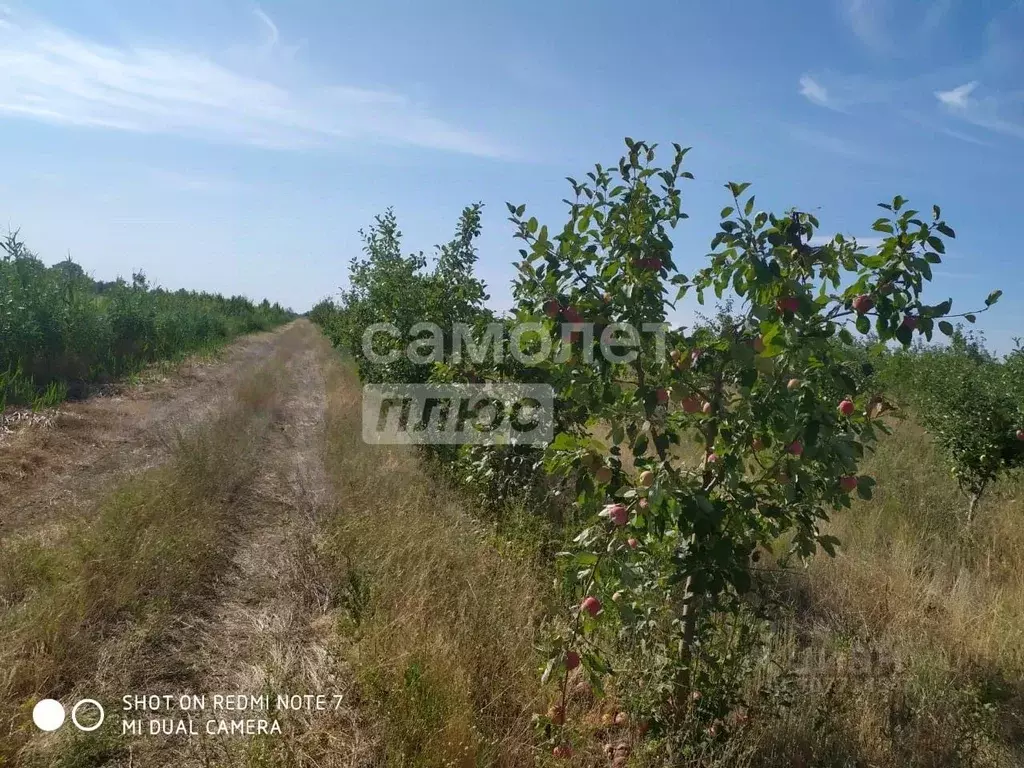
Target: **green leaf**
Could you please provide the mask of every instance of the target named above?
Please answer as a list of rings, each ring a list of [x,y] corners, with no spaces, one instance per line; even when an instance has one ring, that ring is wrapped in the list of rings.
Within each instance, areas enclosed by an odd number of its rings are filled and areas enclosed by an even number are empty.
[[[870,321],[868,317],[864,315],[860,315],[856,321],[856,327],[858,331],[862,334],[868,334],[870,330]]]
[[[721,210],[720,215],[720,219],[725,219],[732,215],[734,211],[734,208],[730,206],[726,206]]]
[[[939,321],[938,326],[940,331],[947,336],[951,336],[953,332],[953,326],[947,321]]]
[[[744,211],[745,215],[749,216],[753,210],[755,201],[755,196],[751,196],[748,200],[745,206]]]
[[[986,306],[989,307],[993,305],[998,301],[1002,294],[1002,290],[996,290],[989,294],[985,301]]]
[[[967,314],[964,316],[967,321],[972,324],[976,322],[976,315],[972,314]]]
[[[945,248],[944,244],[940,238],[933,236],[929,236],[927,239],[927,243],[936,251],[941,254],[945,252]]]
[[[895,233],[892,226],[888,219],[880,218],[873,223],[872,228],[873,230],[890,234]]]

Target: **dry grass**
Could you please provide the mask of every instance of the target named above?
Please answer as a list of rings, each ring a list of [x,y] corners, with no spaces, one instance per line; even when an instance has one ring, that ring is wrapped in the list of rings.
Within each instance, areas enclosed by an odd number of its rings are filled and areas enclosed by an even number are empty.
[[[775,658],[798,676],[784,685],[776,674],[773,686],[788,685],[796,700],[791,710],[765,711],[739,738],[726,764],[830,766],[1016,766],[1024,763],[1024,529],[1018,524],[1024,511],[1024,485],[1019,477],[1003,483],[984,503],[970,530],[961,521],[966,504],[927,435],[911,422],[904,422],[882,443],[865,468],[879,480],[874,499],[836,517],[829,531],[843,540],[844,549],[835,559],[819,556],[805,573],[784,578],[780,596],[790,605],[790,619],[781,623],[774,641]]]
[[[330,468],[339,505],[335,533],[337,588],[345,607],[343,624],[351,639],[351,657],[383,766],[521,766],[534,764],[534,739],[530,717],[539,705],[537,658],[533,645],[543,605],[534,565],[498,551],[460,494],[437,484],[408,448],[365,445],[361,440],[359,387],[350,371],[335,370],[329,379],[328,432]]]
[[[230,536],[235,510],[231,501],[251,477],[253,455],[278,403],[283,359],[276,357],[240,384],[229,407],[212,423],[177,440],[170,463],[126,482],[80,519],[65,520],[44,539],[35,534],[7,539],[0,544],[0,671],[0,764],[99,765],[118,751],[101,733],[69,751],[57,736],[36,738],[28,713],[37,698],[68,696],[82,681],[93,680],[104,659],[104,649],[113,639],[129,630],[136,636],[135,655],[117,660],[117,689],[130,690],[136,681],[160,676],[169,631],[203,599],[230,556]]]

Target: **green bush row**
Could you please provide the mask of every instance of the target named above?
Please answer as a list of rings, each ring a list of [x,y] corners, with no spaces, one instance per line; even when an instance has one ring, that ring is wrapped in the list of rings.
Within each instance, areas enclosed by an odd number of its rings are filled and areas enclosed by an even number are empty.
[[[134,274],[130,283],[120,278],[113,282],[94,281],[70,259],[48,268],[13,232],[0,241],[0,405],[8,403],[35,403],[85,395],[89,385],[133,372],[148,363],[173,358],[218,345],[238,335],[271,328],[293,317],[291,312],[266,300],[257,305],[241,295],[228,298],[214,294],[180,290],[174,292],[149,286],[143,273]]]

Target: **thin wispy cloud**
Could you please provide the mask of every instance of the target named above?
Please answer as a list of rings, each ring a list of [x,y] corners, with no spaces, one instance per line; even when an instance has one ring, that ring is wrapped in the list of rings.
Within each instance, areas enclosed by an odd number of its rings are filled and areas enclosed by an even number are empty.
[[[1014,92],[992,91],[978,98],[972,97],[979,84],[976,80],[945,91],[936,91],[935,96],[948,114],[961,119],[973,125],[1013,137],[1024,139],[1024,90]]]
[[[892,0],[838,0],[840,14],[851,33],[866,47],[876,53],[905,57],[914,53],[916,49],[926,44],[931,35],[945,20],[953,5],[953,0],[935,0],[926,3],[921,0],[899,8]],[[898,39],[891,33],[898,29]]]
[[[886,50],[890,48],[890,42],[885,30],[885,20],[887,5],[884,0],[841,0],[841,11],[844,18],[851,31],[864,45],[876,50]]]
[[[966,109],[968,105],[968,98],[978,85],[977,81],[972,81],[947,91],[936,91],[935,95],[942,104],[955,109]]]
[[[125,131],[168,134],[281,149],[298,149],[372,143],[429,149],[492,157],[509,155],[505,148],[487,137],[449,123],[401,93],[310,80],[279,82],[219,63],[214,56],[190,51],[171,45],[106,45],[84,38],[39,19],[17,17],[0,9],[0,21],[5,27],[0,43],[0,115],[53,123]],[[280,45],[280,34],[272,19],[260,9],[254,12],[267,31],[262,48],[268,51]]]
[[[861,76],[843,75],[828,71],[803,73],[799,80],[799,93],[814,104],[839,112],[850,112],[868,105],[886,103],[893,100],[902,84],[884,82]]]
[[[805,74],[799,79],[800,93],[813,103],[823,106],[829,106],[827,89],[810,76]]]
[[[280,36],[278,28],[271,18],[263,11],[259,8],[255,8],[253,12],[258,19],[267,27],[267,38],[263,47],[269,51],[276,47],[280,40]]]

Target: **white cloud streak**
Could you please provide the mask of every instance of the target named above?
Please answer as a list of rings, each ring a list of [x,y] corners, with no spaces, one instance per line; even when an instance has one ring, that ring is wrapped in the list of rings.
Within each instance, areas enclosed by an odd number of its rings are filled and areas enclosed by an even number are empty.
[[[972,97],[979,84],[976,80],[945,91],[936,91],[935,96],[948,113],[976,126],[1017,138],[1024,139],[1024,91],[995,91],[978,98]]]
[[[977,81],[970,82],[947,91],[936,91],[935,95],[940,102],[946,106],[956,109],[966,109],[968,105],[968,98],[978,85]]]
[[[507,150],[482,135],[462,129],[436,117],[400,93],[339,85],[273,82],[218,63],[214,58],[165,45],[105,45],[80,37],[45,22],[6,15],[0,9],[0,22],[6,27],[0,41],[0,115],[52,123],[146,133],[172,134],[209,140],[282,149],[328,148],[348,144],[377,144],[423,148],[492,157],[507,156]],[[264,50],[276,47],[281,36],[270,17],[257,8],[256,15],[268,29]]]
[[[804,96],[812,102],[822,106],[829,106],[827,89],[810,76],[805,74],[800,79],[800,94]]]

